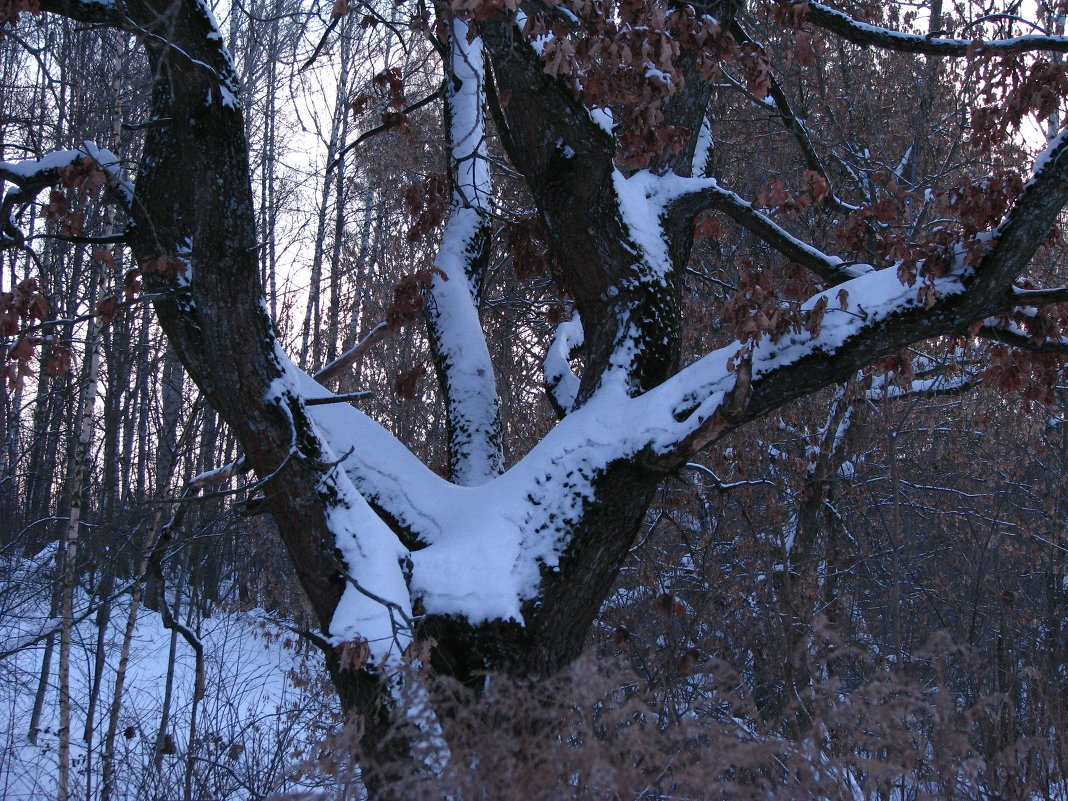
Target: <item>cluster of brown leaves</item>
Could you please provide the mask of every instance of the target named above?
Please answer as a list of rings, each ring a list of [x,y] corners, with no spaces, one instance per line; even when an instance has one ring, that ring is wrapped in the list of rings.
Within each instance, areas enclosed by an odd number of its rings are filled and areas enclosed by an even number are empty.
[[[406,371],[399,373],[395,380],[393,389],[396,395],[402,399],[408,401],[413,400],[416,396],[419,379],[425,374],[426,370],[422,365],[418,365]]]
[[[348,0],[335,0],[331,12],[331,20],[336,20],[350,13],[351,9]]]
[[[60,226],[62,233],[72,236],[80,235],[84,229],[86,212],[72,210],[71,204],[72,198],[81,201],[98,197],[102,188],[107,185],[107,176],[99,167],[96,161],[88,157],[81,157],[70,164],[57,170],[60,188],[50,190],[48,202],[43,206],[42,213],[46,220],[55,220]]]
[[[980,87],[980,103],[972,113],[972,144],[984,150],[992,149],[1006,139],[1006,135],[1017,128],[1025,117],[1033,115],[1040,120],[1045,120],[1062,108],[1068,95],[1068,65],[1048,58],[1029,59],[1020,55],[988,57],[978,45],[973,50],[976,79]]]
[[[0,292],[0,337],[14,337],[19,334],[24,324],[47,320],[51,314],[48,302],[41,292],[37,279],[28,278],[16,284],[12,292]],[[42,340],[21,335],[11,344],[0,344],[0,374],[11,386],[19,386],[24,377],[34,373],[29,364],[35,353],[35,345],[42,344]],[[57,362],[52,372],[62,372],[62,362]]]
[[[141,264],[139,269],[142,276],[157,275],[169,280],[173,280],[179,276],[186,273],[188,266],[184,260],[170,255],[162,255]]]
[[[786,307],[780,302],[767,273],[756,267],[749,259],[743,258],[740,262],[741,274],[738,284],[738,291],[725,306],[722,319],[723,323],[739,341],[746,342],[760,340],[765,334],[775,341],[790,329],[792,321]]]
[[[904,234],[887,227],[873,236],[873,246],[884,261],[898,264],[898,274],[903,283],[913,286],[919,278],[926,278],[927,289],[921,289],[920,301],[929,307],[937,300],[930,285],[933,279],[947,275],[963,251],[966,266],[975,266],[987,253],[989,244],[976,237],[979,232],[991,229],[998,224],[1022,189],[1022,182],[1018,175],[1007,171],[1000,171],[993,175],[979,179],[966,179],[940,195],[938,201],[943,212],[956,218],[960,225],[959,230],[943,227],[936,229],[923,241],[913,242]],[[891,181],[882,200],[853,214],[839,235],[847,245],[860,251],[865,230],[864,221],[874,219],[881,223],[889,223],[908,215],[904,200],[915,195],[901,190]]]
[[[1056,401],[1054,388],[1065,362],[1064,357],[1058,354],[1033,352],[996,345],[989,350],[989,362],[984,372],[984,383],[1008,394],[1022,394],[1027,401],[1052,406]]]
[[[400,109],[406,106],[408,102],[404,93],[404,85],[401,68],[390,68],[380,72],[374,76],[372,83],[377,90],[385,96],[388,106],[394,109]]]
[[[772,11],[772,19],[788,31],[791,37],[786,50],[786,63],[807,67],[815,65],[818,58],[826,50],[826,41],[806,25],[808,17],[809,5],[807,0],[778,0]]]
[[[75,191],[79,199],[98,198],[101,189],[107,185],[107,177],[95,160],[87,156],[83,156],[70,164],[57,170],[61,186]]]
[[[371,657],[371,652],[367,641],[363,639],[342,642],[334,648],[339,661],[339,668],[340,672],[353,671],[358,671],[367,665]]]
[[[95,310],[99,323],[104,326],[110,325],[119,311],[119,298],[115,295],[108,295],[98,302]],[[127,301],[131,300],[141,293],[142,287],[142,268],[128,269],[123,276],[123,293]],[[117,254],[113,248],[96,248],[93,252],[92,261],[110,274],[115,274],[119,269]],[[175,277],[180,272],[184,272],[185,264],[174,259],[170,259],[174,273],[171,277]],[[148,264],[154,264],[162,260],[157,259]]]
[[[694,237],[698,240],[708,240],[719,241],[723,236],[723,228],[717,216],[710,212],[703,212],[695,218],[694,227]]]
[[[795,219],[811,205],[820,203],[829,193],[829,183],[823,175],[813,170],[805,170],[802,177],[803,192],[793,193],[786,189],[784,181],[779,177],[770,180],[766,183],[758,197],[757,207],[777,210]]]
[[[531,213],[505,225],[501,233],[501,242],[506,252],[511,255],[516,279],[521,282],[555,273],[553,260],[548,242],[548,235],[541,217],[535,213]]]
[[[836,234],[842,246],[854,252],[863,253],[873,248],[884,258],[892,259],[902,257],[892,252],[894,248],[900,244],[898,239],[885,227],[900,220],[907,220],[908,210],[905,200],[916,197],[913,193],[902,190],[895,179],[890,179],[874,203],[863,205],[849,215]],[[872,224],[877,223],[880,227]]]
[[[564,79],[587,106],[617,109],[621,157],[630,168],[645,168],[654,156],[666,152],[677,152],[690,132],[665,125],[663,106],[684,87],[685,79],[677,64],[684,50],[694,54],[696,71],[702,80],[712,81],[722,60],[738,59],[749,76],[748,80],[759,93],[770,74],[765,55],[755,51],[742,54],[732,36],[708,15],[698,15],[690,5],[669,10],[641,0],[620,0],[608,4],[571,0],[566,7],[580,23],[572,28],[544,14],[531,15],[524,28],[525,36],[544,40],[543,56],[546,72]]]
[[[878,372],[892,377],[892,382],[902,386],[911,385],[915,378],[915,373],[913,359],[908,350],[903,350],[882,358],[875,363],[875,367]]]
[[[512,11],[518,10],[520,0],[450,0],[450,7],[454,13],[476,21],[486,19],[493,15],[502,8]]]
[[[358,94],[349,101],[348,107],[354,117],[359,118],[367,113],[374,107],[385,108],[380,117],[381,125],[386,128],[395,128],[406,134],[411,133],[411,122],[408,116],[400,111],[409,103],[404,91],[403,75],[400,68],[390,68],[377,73],[372,80],[373,92],[365,92]],[[375,23],[374,18],[364,17],[365,22]]]
[[[445,175],[431,171],[422,182],[416,182],[408,186],[404,193],[404,200],[408,212],[414,221],[407,234],[408,242],[415,242],[434,231],[443,221],[448,210],[449,194],[449,184]]]
[[[1019,175],[1014,172],[999,170],[993,175],[979,179],[965,179],[941,195],[939,201],[944,209],[954,214],[960,222],[965,236],[971,236],[980,231],[991,229],[999,223],[1022,190],[1023,182]]]
[[[161,255],[126,271],[123,276],[123,293],[127,302],[140,294],[143,288],[143,280],[147,277],[157,277],[173,282],[178,276],[187,274],[188,266],[186,261],[172,255]],[[104,325],[110,324],[118,308],[118,299],[114,296],[110,296],[100,301],[96,311]],[[118,269],[114,251],[110,249],[97,249],[94,253],[94,261],[104,267],[113,271]]]
[[[39,0],[0,0],[0,25],[8,25],[13,26],[17,23],[20,13],[26,12],[39,17],[41,13]]]
[[[403,277],[395,284],[393,301],[386,313],[386,323],[393,331],[416,321],[426,305],[424,291],[430,288],[435,274],[447,282],[448,276],[438,268],[429,268]]]
[[[788,28],[802,28],[807,20],[809,8],[807,0],[778,0],[772,11],[773,18],[778,24]]]
[[[742,48],[739,55],[739,62],[745,69],[747,90],[759,99],[765,98],[770,90],[772,78],[772,67],[770,59],[763,49],[751,44]]]
[[[766,336],[774,343],[786,334],[806,332],[813,338],[820,333],[829,302],[827,297],[820,297],[812,308],[802,311],[786,300],[786,296],[809,297],[814,289],[810,273],[797,265],[787,265],[787,280],[781,290],[773,285],[768,274],[755,266],[751,260],[744,258],[739,261],[740,273],[737,293],[725,304],[722,321],[737,340],[747,343],[756,342]],[[848,292],[842,288],[837,294],[837,302],[842,310],[848,306]]]

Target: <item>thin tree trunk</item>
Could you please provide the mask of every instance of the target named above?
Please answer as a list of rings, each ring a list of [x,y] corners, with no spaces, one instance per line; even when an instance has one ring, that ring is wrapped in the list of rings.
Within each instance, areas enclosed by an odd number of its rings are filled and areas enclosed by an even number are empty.
[[[169,748],[173,749],[174,745],[168,730],[170,722],[170,710],[172,704],[178,631],[172,627],[169,646],[164,698],[159,729],[157,734],[154,752],[154,764],[159,770],[164,753],[168,752],[168,740],[170,740]],[[184,571],[179,577],[175,592],[175,614],[180,614],[185,583]],[[160,587],[161,597],[165,592],[165,588]],[[160,601],[165,604],[165,599]]]
[[[70,735],[71,713],[70,662],[73,627],[73,599],[77,573],[78,538],[84,489],[93,431],[93,418],[95,410],[100,359],[101,325],[95,321],[91,325],[86,387],[82,402],[80,434],[75,455],[69,519],[64,538],[64,552],[60,610],[62,617],[60,636],[58,687],[59,691],[59,740],[57,756],[57,801],[66,801],[70,794]],[[95,282],[90,294],[90,306],[95,305]]]

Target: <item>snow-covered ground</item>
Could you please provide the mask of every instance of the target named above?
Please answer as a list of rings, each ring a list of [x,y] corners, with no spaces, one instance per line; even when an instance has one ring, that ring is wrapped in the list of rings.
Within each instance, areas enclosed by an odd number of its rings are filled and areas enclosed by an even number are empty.
[[[194,749],[189,748],[196,669],[193,651],[180,636],[176,641],[170,720],[165,731],[171,742],[156,765],[155,751],[165,699],[172,633],[163,626],[159,613],[143,607],[137,620],[116,738],[114,799],[175,799],[184,797],[188,770],[192,798],[243,799],[310,786],[292,778],[337,720],[321,657],[261,613],[214,612],[198,626],[205,656],[205,693],[197,708]],[[59,716],[57,702],[58,647],[55,652],[36,745],[27,738],[45,649],[42,642],[0,660],[0,797],[9,801],[55,797]],[[90,749],[83,738],[94,668],[97,634],[94,615],[79,623],[74,636],[71,663],[73,797],[98,798],[101,756],[121,644],[129,609],[129,596],[116,600],[106,634],[105,663]],[[47,618],[48,593],[25,562],[4,561],[0,566],[0,654],[24,642],[41,629]],[[88,599],[81,594],[74,607],[85,611]]]

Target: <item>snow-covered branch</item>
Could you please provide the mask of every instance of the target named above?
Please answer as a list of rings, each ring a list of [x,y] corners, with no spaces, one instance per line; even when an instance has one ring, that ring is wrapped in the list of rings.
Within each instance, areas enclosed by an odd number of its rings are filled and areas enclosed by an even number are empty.
[[[664,176],[675,185],[672,190],[676,197],[670,208],[671,212],[692,215],[708,209],[713,209],[723,212],[741,226],[793,261],[809,269],[824,281],[834,285],[871,271],[870,265],[845,263],[840,258],[828,255],[795,237],[735,193],[722,187],[713,178],[689,179],[676,176]]]
[[[1016,328],[992,323],[988,323],[979,328],[978,335],[983,338],[1003,344],[1008,345],[1039,354],[1047,353],[1051,354],[1068,355],[1068,338],[1062,337],[1055,340],[1042,340],[1036,341],[1026,333]]]
[[[61,184],[94,190],[105,187],[113,191],[115,198],[128,209],[133,201],[133,185],[123,178],[120,162],[114,154],[86,139],[78,149],[52,152],[39,159],[14,162],[0,161],[0,180],[13,184],[7,191],[0,206],[0,246],[7,244],[21,245],[26,238],[16,225],[15,207],[31,202],[46,188]]]
[[[547,351],[543,364],[544,383],[558,417],[563,418],[572,410],[578,395],[580,380],[571,367],[570,360],[575,352],[583,343],[583,331],[580,316],[575,312],[571,320],[564,321],[559,324]]]
[[[315,380],[326,386],[364,356],[373,346],[387,337],[391,331],[387,323],[381,322],[372,328],[359,342],[314,374]]]
[[[478,312],[481,283],[489,252],[491,192],[484,113],[485,67],[480,38],[469,39],[467,23],[454,18],[450,23],[448,74],[445,93],[446,121],[451,146],[449,164],[453,187],[452,205],[437,257],[427,314],[436,367],[444,392],[448,417],[450,469],[454,482],[464,485],[480,484],[499,474],[503,466],[499,404],[494,371]]]
[[[1053,35],[1027,35],[992,41],[950,38],[903,33],[863,23],[842,12],[816,2],[809,2],[807,19],[816,25],[834,33],[858,45],[871,46],[904,52],[940,56],[965,56],[977,52],[989,54],[1008,54],[1039,51],[1068,53],[1068,37]]]
[[[345,577],[346,583],[329,624],[329,634],[333,645],[355,640],[366,640],[374,663],[396,662],[410,640],[410,632],[399,631],[395,623],[398,611],[406,620],[411,618],[412,610],[403,570],[409,552],[357,490],[343,467],[330,434],[314,415],[309,415],[303,404],[305,392],[312,386],[321,388],[314,380],[298,370],[281,352],[276,352],[276,360],[283,374],[272,383],[265,400],[289,416],[299,459],[317,462],[316,491],[324,513],[326,526],[333,537],[332,547],[339,556],[338,570]]]
[[[943,374],[925,378],[918,377],[903,383],[893,383],[888,375],[876,376],[866,394],[867,399],[876,403],[885,400],[897,400],[918,397],[931,397],[960,395],[972,388],[978,377],[970,371],[955,375]]]
[[[117,4],[111,0],[41,0],[39,6],[42,11],[59,15],[81,22],[96,25],[104,25],[117,28],[123,28],[128,24],[129,20]]]

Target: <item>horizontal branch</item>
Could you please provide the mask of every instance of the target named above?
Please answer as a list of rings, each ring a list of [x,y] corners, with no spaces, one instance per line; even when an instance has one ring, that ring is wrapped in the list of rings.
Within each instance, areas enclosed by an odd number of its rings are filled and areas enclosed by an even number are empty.
[[[945,396],[957,396],[967,392],[976,384],[977,376],[968,373],[955,376],[940,375],[933,378],[916,378],[902,385],[891,384],[888,376],[881,376],[865,394],[866,399],[875,403],[887,400],[895,400],[915,398],[931,398]]]
[[[373,397],[375,393],[372,391],[360,391],[358,392],[344,394],[323,398],[313,398],[305,400],[305,405],[310,406],[345,402]]]
[[[105,0],[41,0],[39,6],[42,11],[66,17],[80,22],[119,28],[130,29],[130,20],[120,9],[119,4]]]
[[[978,334],[982,338],[1019,348],[1034,353],[1068,355],[1068,341],[1036,341],[1024,334],[1002,327],[991,325],[984,325],[979,329]]]
[[[1068,287],[1058,287],[1056,288],[1034,290],[1017,288],[1014,293],[1014,297],[1020,306],[1040,306],[1068,302]]]
[[[947,38],[904,33],[859,22],[843,12],[828,7],[819,3],[809,2],[807,20],[860,46],[874,47],[901,52],[939,56],[952,56],[957,57],[980,53],[1001,55],[1037,51],[1068,53],[1068,36],[1028,35],[993,41]]]
[[[133,186],[123,178],[118,158],[111,152],[86,139],[78,149],[51,152],[39,159],[24,160],[15,162],[0,161],[0,180],[15,185],[5,193],[0,209],[0,244],[5,240],[21,248],[25,242],[25,235],[16,227],[13,212],[16,207],[33,201],[39,193],[62,182],[68,169],[85,159],[91,161],[103,176],[102,180],[124,207],[129,209],[133,201]]]
[[[333,171],[343,158],[353,149],[374,136],[401,124],[407,115],[427,105],[443,96],[443,90],[439,89],[386,118],[383,123],[364,132],[353,141],[342,148],[337,155],[327,166],[326,170],[327,174]]]

